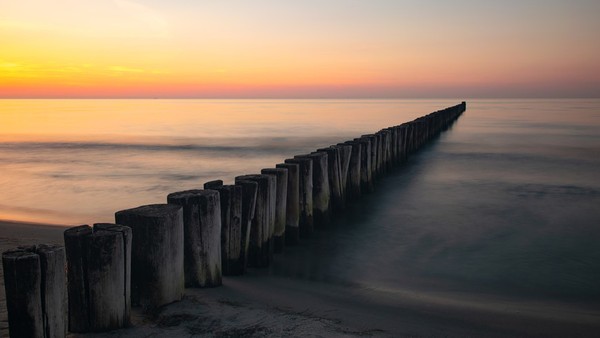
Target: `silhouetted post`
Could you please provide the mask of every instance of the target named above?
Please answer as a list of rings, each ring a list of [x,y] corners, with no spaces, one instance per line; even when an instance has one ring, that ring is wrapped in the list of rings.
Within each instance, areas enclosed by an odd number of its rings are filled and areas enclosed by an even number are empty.
[[[327,152],[321,151],[317,151],[305,156],[313,161],[313,214],[315,227],[327,227],[331,222],[331,182],[329,174],[329,156]]]
[[[274,250],[275,253],[279,253],[283,252],[285,245],[286,218],[287,202],[288,176],[288,170],[284,168],[269,168],[267,169],[262,169],[261,174],[273,176],[276,178],[276,200],[275,209],[274,232],[273,236]]]
[[[348,185],[350,164],[352,153],[352,145],[341,143],[335,146],[338,150],[339,154],[340,172],[340,180],[342,197],[345,205],[348,198]]]
[[[35,337],[52,338],[65,337],[67,329],[67,301],[65,267],[65,251],[63,246],[42,244],[35,246],[18,248],[4,252],[2,256],[3,260],[4,277],[9,325],[9,332],[12,337]]]
[[[313,164],[312,159],[304,157],[297,157],[292,159],[286,159],[284,163],[294,163],[299,165],[299,179],[300,207],[299,230],[299,234],[300,238],[308,238],[314,229],[313,206]]]
[[[5,252],[2,255],[3,260],[4,276],[10,335],[13,337],[44,337],[44,331],[41,286],[42,280],[40,264],[40,257],[34,252],[18,249]]]
[[[378,138],[373,134],[369,134],[367,135],[362,135],[361,138],[365,138],[369,139],[371,148],[370,153],[371,163],[370,170],[373,184],[375,180],[379,178],[379,174],[377,162],[378,142]]]
[[[125,226],[102,224],[97,224],[93,229],[87,225],[70,228],[64,231],[64,237],[67,261],[69,305],[69,331],[74,332],[105,331],[121,328],[129,324],[130,312],[130,293],[129,284],[131,272],[131,229]]]
[[[248,256],[248,266],[255,267],[266,267],[270,264],[269,246],[269,242],[271,210],[270,211],[272,182],[273,178],[267,175],[243,175],[236,177],[236,182],[247,181],[252,181],[257,183],[257,188],[255,210],[253,221],[251,227],[250,240],[250,244]]]
[[[240,266],[243,274],[246,271],[250,246],[250,236],[255,212],[258,183],[253,181],[246,180],[235,178],[235,185],[242,187],[242,210],[241,233],[241,247],[242,253],[240,257]]]
[[[339,149],[334,146],[330,146],[332,147],[318,149],[318,152],[327,152],[327,165],[330,191],[331,195],[331,206],[332,212],[337,212],[344,208],[344,202],[341,185],[342,183],[341,177],[340,162]]]
[[[219,188],[223,186],[223,181],[221,180],[214,180],[212,181],[211,181],[204,183],[203,188],[207,190],[217,190],[217,188]]]
[[[183,211],[181,206],[170,204],[154,204],[115,212],[115,223],[130,227],[132,232],[131,285],[131,301],[133,305],[141,306],[144,311],[152,311],[162,306],[179,300],[183,297],[185,281],[184,272],[184,244]],[[107,231],[113,227],[106,227]]]
[[[273,175],[265,175],[269,178],[268,203],[268,229],[265,240],[268,248],[266,261],[268,266],[273,259],[274,249],[274,240],[275,220],[276,216],[277,196],[277,177]]]
[[[243,274],[243,267],[241,258],[242,254],[242,236],[241,232],[242,212],[242,187],[233,185],[223,185],[223,181],[218,180],[208,182],[204,184],[204,189],[210,189],[218,191],[220,195],[221,222],[221,248],[222,270],[223,275],[239,275]]]
[[[371,145],[371,141],[369,137],[362,137],[354,140],[360,143],[361,151],[361,161],[360,165],[361,181],[361,193],[369,193],[374,191],[374,187],[372,174],[371,151],[372,147]]]
[[[299,243],[299,229],[300,207],[300,187],[299,164],[293,163],[282,163],[276,165],[276,168],[280,168],[287,169],[288,173],[287,178],[286,214],[285,229],[285,245],[294,245]]]
[[[167,199],[168,203],[183,206],[184,240],[184,264],[185,286],[190,287],[214,287],[222,285],[221,254],[221,217],[219,193],[214,190],[189,190],[168,194]]]
[[[347,180],[346,188],[348,199],[357,199],[361,194],[361,162],[362,158],[361,147],[361,143],[356,141],[349,141],[345,143],[350,147],[351,152],[350,155],[350,159],[348,167]]]

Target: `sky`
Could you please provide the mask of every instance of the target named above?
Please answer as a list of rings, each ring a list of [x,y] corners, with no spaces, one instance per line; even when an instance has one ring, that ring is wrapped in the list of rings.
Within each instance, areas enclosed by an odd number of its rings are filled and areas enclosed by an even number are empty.
[[[134,98],[138,97],[181,98],[419,98],[600,97],[600,0],[514,0],[495,1],[457,0],[453,1],[411,0],[307,0],[297,1],[263,0],[0,0],[0,98]]]

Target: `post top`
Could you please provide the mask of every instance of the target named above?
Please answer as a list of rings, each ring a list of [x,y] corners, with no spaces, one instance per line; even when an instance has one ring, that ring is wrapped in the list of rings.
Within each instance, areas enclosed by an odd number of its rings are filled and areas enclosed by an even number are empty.
[[[130,209],[122,210],[115,213],[116,218],[121,215],[132,214],[140,216],[149,217],[162,217],[176,213],[181,209],[181,206],[172,204],[153,204],[149,205],[145,205],[138,207]]]

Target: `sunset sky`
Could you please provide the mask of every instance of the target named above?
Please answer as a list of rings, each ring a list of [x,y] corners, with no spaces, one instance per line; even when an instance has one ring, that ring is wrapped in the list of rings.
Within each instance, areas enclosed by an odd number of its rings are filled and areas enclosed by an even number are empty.
[[[270,0],[222,0],[216,1],[166,0],[0,0],[0,97],[228,97],[308,98],[531,97],[600,97],[600,0],[443,1],[369,0],[312,0],[292,1]]]

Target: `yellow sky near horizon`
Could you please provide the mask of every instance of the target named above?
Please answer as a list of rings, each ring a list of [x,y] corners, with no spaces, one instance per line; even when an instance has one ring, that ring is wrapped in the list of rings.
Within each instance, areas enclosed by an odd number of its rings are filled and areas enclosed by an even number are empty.
[[[297,3],[268,0],[191,1],[139,0],[52,0],[0,1],[0,97],[370,97],[595,96],[600,93],[600,44],[598,40],[600,3],[591,1],[507,1],[500,3],[460,0],[450,4],[433,1],[305,1]]]

